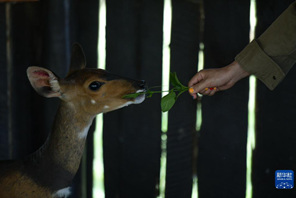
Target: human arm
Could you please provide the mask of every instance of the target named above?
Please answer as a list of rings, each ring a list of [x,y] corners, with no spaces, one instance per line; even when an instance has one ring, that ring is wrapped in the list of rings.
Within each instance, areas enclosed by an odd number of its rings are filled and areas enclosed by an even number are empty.
[[[288,72],[293,66],[296,62],[296,2],[293,2],[272,24],[259,38],[254,40],[243,49],[235,58],[235,59],[242,67],[245,71],[253,74],[267,86],[272,91],[284,78]]]
[[[206,95],[212,95],[218,91],[227,89],[233,86],[240,78],[236,78],[239,76],[240,70],[236,70],[239,68],[248,73],[249,74],[253,74],[259,79],[272,91],[281,81],[296,62],[296,2],[294,2],[285,10],[263,34],[259,38],[254,40],[243,49],[235,58],[235,62],[223,68],[215,69],[206,69],[198,73],[190,80],[188,85],[194,89],[194,92],[190,94],[196,99],[195,93],[200,93]],[[203,90],[207,87],[216,87],[216,90]],[[241,67],[230,67],[234,63],[239,65]],[[234,82],[233,79],[239,79]],[[226,86],[221,87],[224,83]]]

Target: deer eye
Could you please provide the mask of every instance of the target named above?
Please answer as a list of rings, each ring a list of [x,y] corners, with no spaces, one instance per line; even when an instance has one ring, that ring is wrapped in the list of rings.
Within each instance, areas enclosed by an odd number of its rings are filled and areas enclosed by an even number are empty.
[[[93,91],[97,91],[104,83],[103,82],[95,81],[93,82],[89,85],[89,89]]]

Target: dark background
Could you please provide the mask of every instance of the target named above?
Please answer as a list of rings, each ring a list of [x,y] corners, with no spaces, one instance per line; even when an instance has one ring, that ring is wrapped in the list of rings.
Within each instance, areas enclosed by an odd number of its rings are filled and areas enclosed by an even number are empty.
[[[0,3],[0,159],[13,159],[20,158],[34,151],[42,145],[51,129],[52,123],[59,100],[42,98],[33,91],[26,76],[27,67],[33,65],[49,68],[59,76],[64,77],[68,70],[71,45],[78,41],[83,47],[86,55],[88,67],[97,67],[98,17],[99,0],[42,0],[38,2],[14,3]],[[187,94],[183,94],[169,113],[169,121],[167,147],[166,198],[191,198],[193,174],[197,173],[199,186],[199,198],[245,198],[246,174],[246,152],[248,113],[248,102],[249,84],[247,78],[238,83],[231,89],[211,97],[202,97],[202,118],[196,118],[196,102]],[[160,96],[155,96],[140,105],[136,105],[104,115],[104,132],[103,136],[105,184],[106,198],[157,197],[159,184],[161,146],[161,129]],[[196,72],[198,60],[199,43],[204,42],[205,68],[221,67],[230,63],[249,41],[249,0],[172,0],[171,71],[176,71],[182,83],[186,84]],[[106,55],[106,67],[110,72],[138,79],[145,79],[150,86],[161,85],[163,22],[163,0],[107,0]],[[281,169],[296,170],[296,137],[295,133],[296,105],[295,80],[296,72],[293,68],[283,82],[272,93],[258,80],[257,87],[256,110],[256,147],[253,154],[252,181],[254,198],[288,198],[296,197],[295,190],[276,190],[274,186],[274,172]],[[272,22],[294,0],[257,0],[257,21],[256,36],[260,35]],[[87,147],[87,165],[80,169],[73,183],[74,191],[72,198],[81,197],[81,188],[87,188],[87,197],[92,197],[92,184],[93,134],[89,133]],[[201,131],[196,131],[195,126],[196,119],[202,119]],[[81,183],[82,175],[87,175],[86,183]]]

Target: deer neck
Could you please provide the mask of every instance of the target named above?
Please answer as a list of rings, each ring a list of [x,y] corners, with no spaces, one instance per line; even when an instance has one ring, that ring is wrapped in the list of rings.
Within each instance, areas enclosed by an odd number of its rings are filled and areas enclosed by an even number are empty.
[[[54,123],[52,132],[49,137],[48,141],[47,152],[51,157],[57,163],[70,172],[75,174],[78,169],[83,152],[87,135],[89,129],[94,117],[82,111],[75,109],[74,105],[62,101],[57,112]]]
[[[54,121],[53,129],[46,142],[31,158],[27,164],[29,168],[28,174],[32,176],[40,184],[49,188],[50,189],[55,190],[66,187],[71,184],[71,182],[77,171],[82,157],[87,134],[90,126],[95,116],[90,115],[77,110],[74,106],[65,102],[61,102]]]

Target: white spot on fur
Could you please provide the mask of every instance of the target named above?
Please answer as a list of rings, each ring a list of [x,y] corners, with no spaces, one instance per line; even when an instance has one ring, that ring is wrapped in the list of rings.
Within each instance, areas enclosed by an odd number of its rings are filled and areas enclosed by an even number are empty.
[[[102,108],[107,109],[111,108],[107,105],[106,105]]]
[[[92,99],[91,98],[91,102],[92,104],[96,104],[96,101]]]
[[[61,189],[55,192],[53,195],[54,198],[67,198],[71,193],[71,187],[66,187],[68,188]]]
[[[79,138],[82,139],[87,137],[88,133],[91,123],[85,127],[78,135]]]

